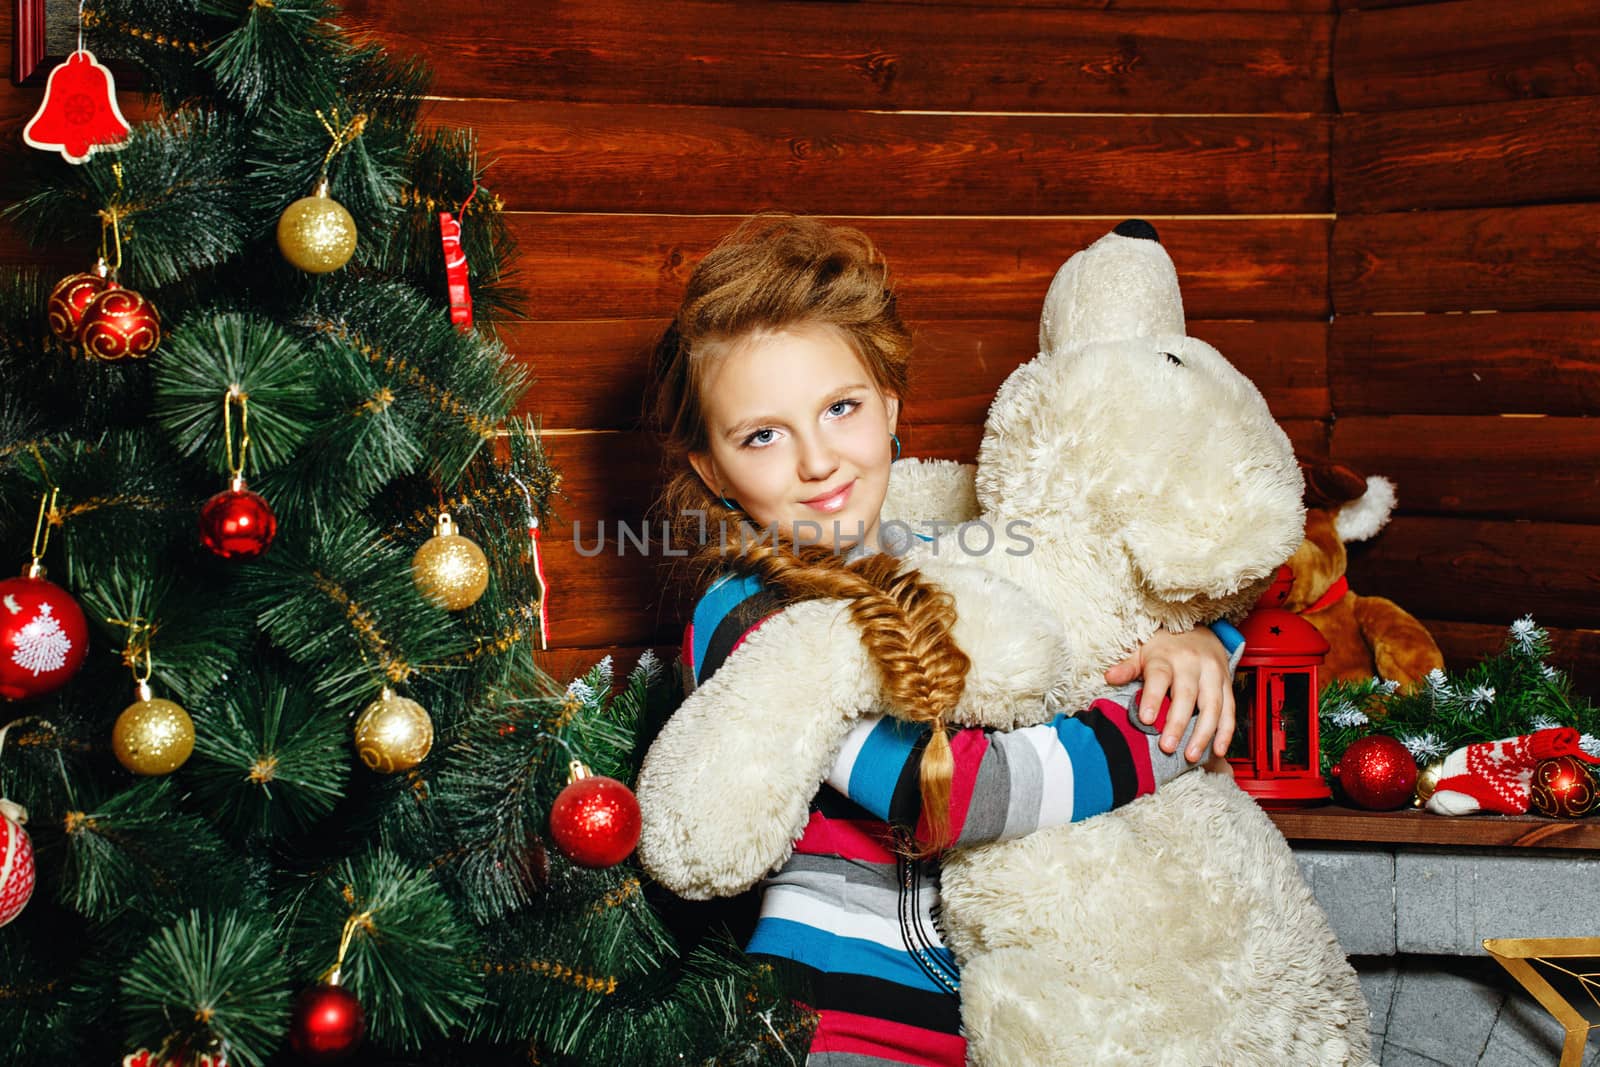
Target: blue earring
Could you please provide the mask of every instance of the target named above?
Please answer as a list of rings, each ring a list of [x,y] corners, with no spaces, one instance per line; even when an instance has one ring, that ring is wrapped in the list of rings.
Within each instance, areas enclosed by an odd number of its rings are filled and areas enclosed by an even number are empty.
[[[737,507],[735,503],[728,500],[725,495],[719,495],[719,499],[724,506],[730,510],[737,510]]]
[[[890,434],[892,443],[893,441],[894,451],[893,459],[897,461],[899,459],[901,451],[901,445],[897,435],[895,434]]]

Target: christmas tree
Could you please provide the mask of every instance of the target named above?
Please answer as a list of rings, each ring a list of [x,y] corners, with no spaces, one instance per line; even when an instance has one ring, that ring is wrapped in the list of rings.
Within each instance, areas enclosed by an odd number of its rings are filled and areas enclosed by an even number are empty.
[[[608,660],[565,687],[539,670],[543,590],[532,533],[555,500],[557,478],[541,453],[528,377],[493,335],[513,251],[469,132],[419,126],[428,72],[339,31],[322,0],[89,0],[81,15],[89,50],[137,68],[156,116],[77,165],[15,145],[5,165],[20,193],[11,217],[37,247],[82,249],[84,270],[63,280],[26,270],[0,277],[0,544],[28,574],[0,585],[5,733],[0,738],[0,921],[1,1020],[16,1063],[145,1063],[587,1063],[606,1064],[798,1062],[809,1024],[765,972],[722,943],[679,952],[612,829],[631,799],[625,789],[671,687],[651,656],[617,679]],[[36,848],[36,889],[25,900],[28,837]],[[76,97],[51,122],[78,122]]]

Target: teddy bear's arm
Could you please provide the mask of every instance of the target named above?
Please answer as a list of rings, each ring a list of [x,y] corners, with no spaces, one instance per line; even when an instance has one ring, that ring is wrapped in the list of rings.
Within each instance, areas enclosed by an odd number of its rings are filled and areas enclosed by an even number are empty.
[[[1415,685],[1430,671],[1443,666],[1443,656],[1432,636],[1417,619],[1391,600],[1381,597],[1359,596],[1355,598],[1354,613],[1364,639],[1371,649],[1379,677],[1400,682],[1407,686]]]
[[[662,885],[693,900],[742,892],[784,861],[807,823],[809,804],[843,739],[857,718],[874,707],[881,684],[841,601],[812,601],[791,606],[767,619],[670,718],[645,757],[636,786],[643,821],[638,853],[646,870]]]
[[[902,523],[916,536],[935,536],[940,526],[968,521],[977,517],[980,512],[975,489],[975,466],[947,460],[907,458],[892,464],[889,488],[881,512],[883,523]]]

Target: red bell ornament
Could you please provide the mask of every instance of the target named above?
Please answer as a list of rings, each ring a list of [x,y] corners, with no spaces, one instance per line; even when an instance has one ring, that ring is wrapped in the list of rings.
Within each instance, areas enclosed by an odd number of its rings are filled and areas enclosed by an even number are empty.
[[[81,666],[88,648],[88,629],[85,616],[74,598],[63,588],[43,578],[43,568],[34,563],[23,576],[0,581],[0,697],[10,700],[28,699],[54,691],[66,683]]]
[[[359,1000],[341,985],[325,983],[308,988],[300,993],[293,1008],[289,1032],[289,1042],[293,1051],[306,1061],[314,1063],[331,1063],[345,1058],[355,1051],[363,1039],[366,1031],[365,1012]]]
[[[1347,798],[1357,807],[1369,810],[1394,810],[1408,805],[1414,798],[1418,777],[1418,770],[1414,757],[1400,741],[1387,735],[1372,735],[1358,739],[1351,744],[1331,771]]]
[[[161,323],[159,314],[153,303],[139,293],[111,283],[110,287],[92,299],[83,314],[78,339],[86,354],[104,362],[116,362],[126,359],[143,359],[155,351],[161,339]]]
[[[95,271],[70,275],[60,280],[53,288],[47,300],[48,324],[53,335],[61,341],[71,344],[77,343],[83,319],[89,306],[95,298],[109,289],[112,284],[103,260]]]
[[[261,556],[269,547],[275,535],[277,523],[271,507],[263,497],[247,489],[242,477],[234,477],[228,489],[211,497],[200,510],[199,529],[202,542],[211,552],[223,559],[236,560],[251,559]]]
[[[592,775],[581,762],[575,760],[570,763],[569,781],[552,804],[550,815],[551,836],[562,853],[576,865],[593,868],[610,867],[626,858],[637,845],[641,828],[641,814],[636,796],[626,785],[612,778]]]
[[[37,111],[24,128],[23,140],[32,147],[47,151],[58,151],[69,162],[80,165],[96,150],[120,147],[132,131],[117,105],[114,79],[109,69],[98,62],[92,53],[79,49],[51,71],[44,96]]]

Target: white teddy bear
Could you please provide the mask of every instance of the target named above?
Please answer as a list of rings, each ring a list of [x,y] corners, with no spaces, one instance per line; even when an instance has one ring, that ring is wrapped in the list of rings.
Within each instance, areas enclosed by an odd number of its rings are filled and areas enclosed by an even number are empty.
[[[977,470],[943,461],[895,463],[883,522],[966,524],[907,555],[907,561],[956,597],[955,640],[973,661],[954,721],[1001,728],[1044,721],[1053,710],[1084,707],[1109,692],[1101,672],[1162,626],[1178,632],[1210,619],[1242,616],[1302,537],[1301,477],[1290,445],[1256,389],[1211,346],[1186,334],[1176,273],[1152,226],[1133,219],[1069,259],[1050,287],[1041,321],[1040,354],[1004,382],[988,415]],[[1358,984],[1282,837],[1257,806],[1225,777],[1195,772],[1105,816],[944,855],[941,928],[960,965],[961,1012],[970,1063],[984,1067],[1052,1067],[1064,1064],[1338,1064],[1366,1062],[1368,1013]],[[862,714],[885,711],[882,684],[841,601],[796,603],[768,621],[673,715],[648,754],[636,785],[645,822],[638,852],[647,870],[668,888],[693,899],[739,893],[785,862],[844,738]]]

